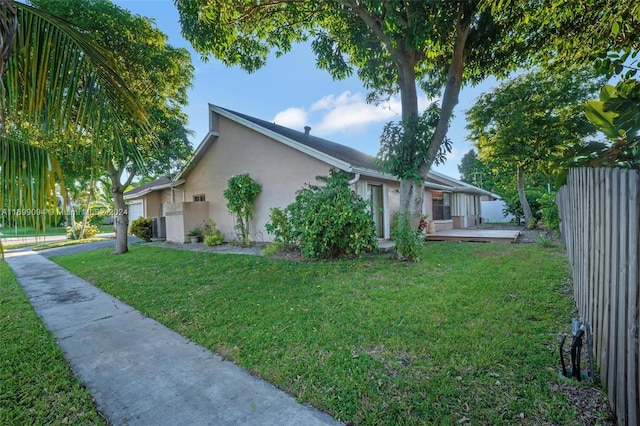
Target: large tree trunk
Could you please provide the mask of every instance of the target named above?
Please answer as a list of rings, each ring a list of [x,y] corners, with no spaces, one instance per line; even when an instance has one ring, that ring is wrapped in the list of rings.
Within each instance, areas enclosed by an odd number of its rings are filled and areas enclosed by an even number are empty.
[[[530,206],[526,197],[524,185],[524,172],[522,166],[517,166],[517,184],[519,200],[524,214],[526,227],[529,229],[535,227],[535,219],[532,213]]]
[[[417,117],[419,112],[417,98],[416,79],[414,63],[411,59],[406,61],[398,62],[397,66],[398,70],[398,81],[400,89],[403,123],[412,117]],[[408,179],[402,179],[400,183],[400,211],[405,213],[411,229],[418,229],[418,225],[423,212],[424,190],[423,183]]]
[[[117,169],[113,164],[109,164],[109,174],[111,179],[112,191],[115,208],[116,232],[116,240],[115,253],[118,254],[128,253],[128,234],[129,220],[128,209],[123,196],[125,190],[131,182],[133,178],[133,173],[131,173],[125,183],[120,183],[124,168]]]

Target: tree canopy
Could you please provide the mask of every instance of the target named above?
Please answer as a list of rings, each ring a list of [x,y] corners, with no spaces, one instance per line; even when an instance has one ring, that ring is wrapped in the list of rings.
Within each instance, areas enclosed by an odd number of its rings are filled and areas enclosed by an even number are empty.
[[[553,28],[548,34],[551,49],[538,52],[537,57],[545,63],[550,60],[561,67],[571,64],[578,65],[591,65],[595,63],[598,70],[608,75],[632,73],[626,76],[631,78],[638,70],[637,62],[631,64],[629,60],[640,48],[640,6],[638,2],[623,0],[577,0],[569,2],[555,2],[535,11],[529,18],[538,22],[542,26]],[[507,0],[501,3],[516,3],[512,0]]]

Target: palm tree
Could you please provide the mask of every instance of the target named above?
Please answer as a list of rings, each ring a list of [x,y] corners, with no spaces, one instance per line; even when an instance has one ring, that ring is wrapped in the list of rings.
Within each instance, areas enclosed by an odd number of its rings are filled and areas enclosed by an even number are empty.
[[[146,113],[115,71],[108,53],[86,36],[75,30],[65,21],[55,16],[22,3],[5,0],[0,0],[0,50],[2,57],[0,64],[0,188],[0,208],[5,218],[34,226],[44,226],[46,219],[44,214],[57,203],[56,186],[62,182],[60,168],[52,154],[37,144],[38,140],[26,139],[25,134],[36,134],[47,140],[54,140],[65,149],[73,152],[91,136],[90,152],[92,160],[119,150],[132,149],[126,145],[133,138],[120,138],[118,123],[126,122],[137,132],[144,134],[149,128]],[[115,140],[118,147],[108,146]]]

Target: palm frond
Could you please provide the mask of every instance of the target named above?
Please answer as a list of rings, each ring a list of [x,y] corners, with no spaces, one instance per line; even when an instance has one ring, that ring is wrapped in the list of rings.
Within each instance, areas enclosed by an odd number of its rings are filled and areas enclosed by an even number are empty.
[[[19,26],[13,54],[8,59],[4,76],[6,91],[6,109],[7,123],[29,122],[41,126],[44,134],[68,134],[69,130],[92,135],[95,152],[136,152],[135,147],[126,145],[135,138],[121,136],[122,124],[140,134],[148,133],[149,129],[146,112],[119,76],[108,52],[101,48],[87,35],[76,30],[66,21],[44,11],[16,2],[17,17]],[[113,141],[117,142],[113,150]]]
[[[58,211],[56,191],[57,181],[62,185],[62,173],[56,160],[50,153],[43,149],[5,136],[0,136],[0,209],[1,217],[0,221],[4,224],[12,224],[16,222],[22,226],[33,226],[37,228],[44,229],[49,215],[56,215]],[[0,255],[2,255],[2,248],[0,243]]]

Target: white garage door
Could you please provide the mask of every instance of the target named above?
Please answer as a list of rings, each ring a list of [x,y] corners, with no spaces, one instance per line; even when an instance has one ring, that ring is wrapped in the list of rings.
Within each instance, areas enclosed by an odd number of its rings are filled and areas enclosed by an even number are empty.
[[[137,218],[145,216],[144,215],[143,203],[141,199],[140,201],[135,201],[130,203],[128,208],[129,218],[129,223],[130,223]]]

